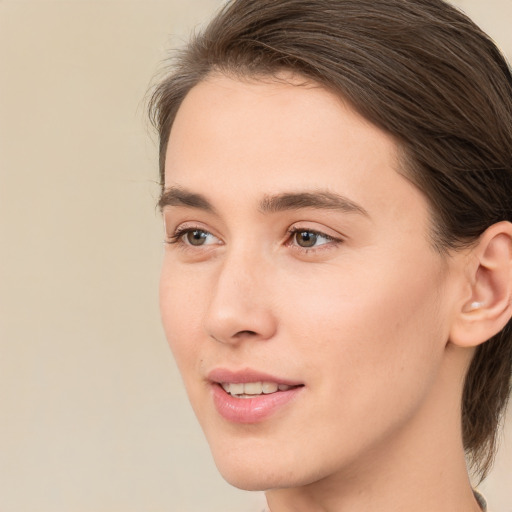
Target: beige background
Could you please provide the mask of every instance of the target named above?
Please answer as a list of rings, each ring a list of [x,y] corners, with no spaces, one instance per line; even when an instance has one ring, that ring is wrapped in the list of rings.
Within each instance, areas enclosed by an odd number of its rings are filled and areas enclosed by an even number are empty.
[[[143,100],[147,87],[166,49],[174,45],[222,2],[218,0],[31,0],[0,0],[0,414],[0,512],[79,512],[83,511],[128,512],[227,512],[260,510],[261,496],[235,490],[223,482],[215,470],[206,445],[189,408],[159,324],[156,292],[161,248],[160,222],[154,206],[157,195],[156,147],[145,118]],[[512,56],[512,0],[462,0],[458,2],[497,40],[508,55]],[[512,512],[512,419],[494,472],[483,487],[495,512]]]

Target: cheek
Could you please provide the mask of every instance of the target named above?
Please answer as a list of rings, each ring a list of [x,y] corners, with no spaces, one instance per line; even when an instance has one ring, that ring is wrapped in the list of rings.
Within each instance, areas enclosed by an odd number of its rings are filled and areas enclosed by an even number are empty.
[[[200,348],[197,342],[201,337],[202,330],[201,325],[198,321],[201,302],[204,298],[205,290],[199,289],[199,283],[190,279],[185,273],[176,271],[177,266],[167,261],[165,257],[160,279],[159,294],[161,317],[166,337],[182,375],[185,381],[191,367],[201,363],[197,356]]]
[[[285,337],[294,340],[294,357],[307,361],[307,366],[312,376],[312,384],[322,390],[326,398],[338,406],[324,408],[328,412],[333,410],[362,414],[382,406],[382,410],[411,406],[426,392],[440,365],[447,336],[447,329],[440,317],[440,298],[443,287],[443,276],[440,269],[436,270],[431,261],[420,267],[433,269],[428,272],[418,273],[416,265],[403,261],[391,265],[381,260],[372,264],[333,269],[324,275],[315,275],[294,289],[291,282],[285,288],[294,301],[289,303],[282,325],[289,330]]]

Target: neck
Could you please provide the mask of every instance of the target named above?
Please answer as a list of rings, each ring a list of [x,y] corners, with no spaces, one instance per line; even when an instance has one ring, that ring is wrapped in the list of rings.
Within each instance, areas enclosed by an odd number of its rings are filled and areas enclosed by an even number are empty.
[[[266,495],[271,512],[384,512],[481,512],[473,495],[467,471],[461,437],[460,416],[460,401],[465,366],[455,373],[459,381],[454,385],[454,366],[448,357],[436,383],[417,411],[400,430],[381,440],[350,464],[324,479],[296,488],[270,490]]]

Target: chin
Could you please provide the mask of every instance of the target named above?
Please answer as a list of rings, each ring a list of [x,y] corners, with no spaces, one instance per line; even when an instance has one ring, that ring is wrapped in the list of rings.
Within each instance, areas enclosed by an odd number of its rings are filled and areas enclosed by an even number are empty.
[[[240,489],[250,491],[262,491],[282,485],[282,474],[280,479],[275,469],[275,464],[264,457],[258,456],[257,451],[253,454],[246,454],[240,453],[240,450],[232,449],[218,450],[212,449],[212,453],[214,458],[215,463],[222,477],[231,485]]]
[[[317,474],[311,466],[308,471],[304,472],[304,461],[298,461],[294,455],[275,448],[269,450],[259,449],[248,451],[238,449],[231,447],[212,451],[215,463],[222,477],[231,485],[240,489],[250,491],[266,491],[272,489],[278,489],[296,487],[306,485],[321,479],[325,475]]]
[[[234,469],[233,467],[225,468],[227,467],[217,466],[222,477],[231,485],[237,488],[248,491],[266,491],[272,489],[295,487],[303,484],[297,480],[297,476],[293,478],[275,474],[274,472],[259,468],[250,468],[250,461],[246,467]]]
[[[219,470],[223,478],[231,485],[239,489],[247,491],[265,491],[276,488],[275,482],[271,482],[266,475],[256,474],[249,472],[243,472],[243,474],[236,474],[230,471],[226,472]]]

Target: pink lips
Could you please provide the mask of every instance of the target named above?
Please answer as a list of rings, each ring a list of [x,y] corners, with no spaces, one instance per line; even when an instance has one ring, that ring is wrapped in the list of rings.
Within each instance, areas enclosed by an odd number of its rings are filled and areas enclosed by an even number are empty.
[[[260,422],[271,416],[297,396],[304,387],[302,383],[279,378],[259,372],[248,370],[234,372],[226,369],[217,369],[209,373],[208,379],[211,383],[213,402],[218,413],[225,419],[231,422],[247,424]],[[238,398],[229,394],[222,388],[221,383],[249,383],[252,382],[269,382],[289,386],[295,386],[290,389],[267,394],[256,395],[252,398]]]

